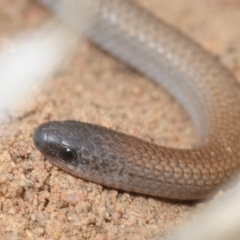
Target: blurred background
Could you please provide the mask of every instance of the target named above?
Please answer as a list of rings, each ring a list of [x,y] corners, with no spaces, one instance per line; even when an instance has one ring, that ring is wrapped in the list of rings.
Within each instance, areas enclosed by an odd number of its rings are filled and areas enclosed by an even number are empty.
[[[83,34],[57,18],[48,10],[37,2],[32,0],[0,0],[0,112],[2,122],[0,130],[0,239],[166,239],[227,239],[238,239],[239,234],[237,230],[240,216],[238,197],[231,189],[225,192],[219,192],[214,198],[205,202],[191,203],[173,202],[104,188],[71,176],[52,166],[35,149],[32,143],[32,135],[35,128],[44,121],[71,119],[95,123],[116,129],[163,145],[177,147],[188,147],[194,144],[195,134],[191,122],[180,106],[165,92],[150,81],[87,40]],[[136,0],[136,2],[178,28],[220,59],[240,81],[240,33],[238,23],[240,19],[240,2],[236,0],[169,1],[159,0]],[[79,30],[90,26],[91,18],[91,9],[71,7],[66,3],[63,10],[79,16]],[[194,231],[182,230],[181,234],[173,235],[176,228],[185,222]],[[203,211],[208,212],[199,218],[198,214]],[[68,20],[68,14],[62,17]]]

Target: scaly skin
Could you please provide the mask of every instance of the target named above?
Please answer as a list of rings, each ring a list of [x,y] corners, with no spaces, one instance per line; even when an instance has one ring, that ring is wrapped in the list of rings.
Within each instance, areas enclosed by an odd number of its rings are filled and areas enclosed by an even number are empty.
[[[120,58],[161,85],[173,95],[184,107],[194,122],[199,138],[198,145],[193,149],[176,149],[159,146],[125,134],[87,123],[78,123],[73,121],[59,122],[49,122],[39,127],[35,132],[34,141],[37,148],[56,165],[76,176],[104,185],[129,191],[167,198],[188,200],[205,198],[238,173],[240,166],[240,101],[238,85],[232,76],[216,59],[175,29],[152,16],[144,10],[136,6],[131,1],[115,0],[97,0],[93,6],[94,13],[91,25],[86,31],[87,36],[93,41]]]

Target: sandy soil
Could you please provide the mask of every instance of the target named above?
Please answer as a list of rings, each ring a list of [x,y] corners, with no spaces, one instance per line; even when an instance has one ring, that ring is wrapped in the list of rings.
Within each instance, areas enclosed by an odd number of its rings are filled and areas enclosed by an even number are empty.
[[[93,239],[100,240],[123,239],[149,239],[158,235],[164,237],[178,225],[183,222],[194,217],[199,210],[205,207],[206,203],[186,203],[174,202],[108,189],[98,185],[81,180],[69,175],[53,166],[33,147],[32,138],[33,131],[39,124],[49,120],[57,120],[72,119],[91,122],[109,127],[168,146],[183,147],[191,146],[194,142],[194,132],[191,122],[178,104],[165,92],[143,77],[85,40],[76,48],[75,53],[65,66],[60,70],[29,98],[26,102],[23,109],[17,111],[11,110],[4,116],[5,124],[1,128],[0,159],[0,239]],[[139,0],[145,7],[180,29],[214,54],[240,79],[240,33],[239,29],[240,15],[240,1],[210,0],[195,1],[189,0],[176,1],[172,0]],[[0,40],[1,48],[9,49],[14,48],[13,40],[16,35],[27,30],[35,29],[46,19],[50,16],[49,12],[35,2],[28,0],[0,0]]]

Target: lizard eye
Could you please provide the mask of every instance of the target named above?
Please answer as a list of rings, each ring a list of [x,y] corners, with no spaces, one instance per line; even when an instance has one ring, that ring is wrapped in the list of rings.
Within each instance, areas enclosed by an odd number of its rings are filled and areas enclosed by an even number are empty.
[[[62,148],[59,152],[58,157],[63,161],[69,163],[73,162],[77,157],[77,155],[75,151],[69,148]]]

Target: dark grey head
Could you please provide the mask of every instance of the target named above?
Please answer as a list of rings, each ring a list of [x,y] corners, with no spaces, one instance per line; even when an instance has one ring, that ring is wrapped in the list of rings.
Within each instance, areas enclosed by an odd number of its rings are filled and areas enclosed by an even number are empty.
[[[48,122],[41,125],[36,129],[33,138],[34,143],[36,147],[44,156],[48,158],[54,163],[58,160],[66,164],[71,164],[76,165],[76,159],[78,158],[79,148],[79,143],[77,142],[76,135],[74,138],[74,131],[76,132],[75,126],[77,122],[67,121],[69,122],[63,122],[51,121],[53,122]]]
[[[112,139],[108,137],[111,135],[112,131],[96,125],[72,121],[65,121],[61,122],[53,121],[42,124],[35,131],[33,138],[34,143],[37,149],[51,162],[62,169],[74,175],[93,181],[102,182],[102,178],[107,178],[106,174],[116,165],[115,157],[111,153],[111,147]]]

